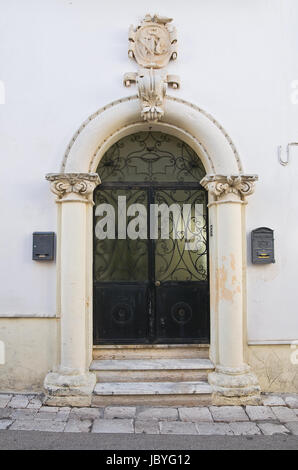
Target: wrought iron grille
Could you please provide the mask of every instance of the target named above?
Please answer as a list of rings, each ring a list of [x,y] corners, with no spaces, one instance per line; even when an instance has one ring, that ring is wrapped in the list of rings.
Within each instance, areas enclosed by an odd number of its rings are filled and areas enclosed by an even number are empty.
[[[205,170],[201,162],[196,154],[190,146],[173,136],[159,132],[141,132],[123,138],[112,146],[103,157],[98,167],[97,171],[103,183],[112,182],[132,182],[136,183],[145,182],[166,182],[181,183],[185,182],[192,183],[199,182],[205,176]]]

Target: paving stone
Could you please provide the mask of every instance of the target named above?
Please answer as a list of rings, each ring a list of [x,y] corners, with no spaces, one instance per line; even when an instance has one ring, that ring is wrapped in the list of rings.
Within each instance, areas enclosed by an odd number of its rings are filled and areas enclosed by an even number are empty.
[[[29,402],[33,399],[39,396],[41,396],[35,393],[30,393],[32,394],[26,394],[22,396],[26,396],[28,398]]]
[[[13,409],[11,408],[0,408],[0,419],[5,419],[10,418],[13,411]]]
[[[94,433],[134,433],[133,419],[96,419],[93,424],[91,432]]]
[[[148,420],[170,421],[174,421],[178,420],[178,412],[177,408],[167,407],[158,407],[154,408],[148,408],[140,410],[137,413],[137,419],[143,420],[150,419]]]
[[[10,428],[10,430],[36,430],[35,420],[33,419],[29,420],[18,420],[13,423]]]
[[[231,422],[233,423],[229,423],[232,430],[235,435],[254,435],[261,434],[261,432],[256,423],[252,422]]]
[[[8,428],[13,422],[11,419],[0,419],[0,430],[4,430]]]
[[[264,435],[283,434],[289,434],[289,432],[285,426],[281,424],[271,423],[258,423],[258,425]]]
[[[277,406],[285,406],[285,401],[281,397],[273,395],[267,395],[269,396],[265,396],[262,401],[264,406],[270,406],[272,407]]]
[[[9,407],[14,408],[26,408],[29,403],[28,397],[20,395],[17,395],[12,397],[9,403]]]
[[[44,412],[39,410],[36,415],[36,419],[43,420],[54,420],[56,417],[58,413],[57,412],[53,413],[53,412],[44,411]]]
[[[287,406],[291,408],[298,409],[298,396],[289,396],[285,398],[285,402]]]
[[[7,406],[13,395],[11,394],[0,394],[0,408],[5,408]]]
[[[21,408],[23,409],[12,409],[11,418],[14,419],[23,420],[30,419],[34,419],[37,413],[37,410],[33,409],[25,409]]]
[[[10,399],[14,396],[13,395],[12,393],[0,393],[0,400]]]
[[[215,422],[231,422],[248,421],[249,419],[244,409],[240,406],[212,406],[209,408],[212,414],[213,418]]]
[[[0,398],[0,408],[5,408],[7,405],[9,401],[10,400],[6,401],[8,400],[1,400]]]
[[[285,427],[288,429],[289,429],[290,432],[295,435],[298,435],[298,422],[290,422],[288,423],[284,423]]]
[[[60,410],[59,409],[58,407],[45,406],[41,406],[39,410],[39,412],[41,412],[56,413]]]
[[[283,423],[286,422],[291,422],[298,421],[298,417],[294,411],[293,410],[286,407],[274,407],[272,410],[275,415],[279,421]]]
[[[27,407],[29,409],[40,409],[42,406],[42,400],[39,398],[36,397],[32,398],[29,402],[29,403]]]
[[[198,422],[213,422],[213,419],[208,407],[185,407],[181,408],[178,408],[179,414],[181,421]]]
[[[70,415],[70,409],[66,410],[60,409],[59,410],[55,416],[55,420],[59,421],[63,421],[65,422],[69,419]]]
[[[18,420],[13,423],[10,428],[10,429],[15,430],[27,430],[42,431],[59,432],[63,432],[65,426],[65,422],[58,422],[54,420],[43,420],[35,419],[33,420]]]
[[[35,430],[40,431],[48,431],[59,432],[63,432],[63,431],[65,427],[65,423],[60,421],[61,422],[58,422],[54,420],[43,420],[35,419],[34,422]]]
[[[70,418],[78,418],[82,420],[88,419],[92,419],[93,420],[99,418],[103,416],[103,412],[102,409],[98,408],[93,408],[83,407],[81,408],[73,408],[70,413]]]
[[[86,420],[74,419],[70,419],[66,424],[64,431],[65,432],[89,432],[92,424],[92,420],[84,419]]]
[[[134,418],[136,414],[136,407],[121,407],[114,406],[110,407],[106,407],[104,411],[104,418],[106,419],[121,418]]]
[[[136,420],[135,423],[135,433],[152,434],[158,434],[160,433],[159,426],[159,422],[155,420],[156,421],[144,420]]]
[[[232,435],[234,434],[229,424],[225,423],[198,423],[196,424],[197,432],[200,435]]]
[[[254,421],[264,421],[269,420],[271,421],[276,419],[276,418],[272,411],[270,407],[266,406],[255,406],[247,405],[246,408],[246,412],[251,420]]]
[[[193,435],[197,434],[197,432],[196,427],[194,423],[177,421],[162,421],[159,423],[160,429],[160,433],[163,434],[182,434],[187,435],[185,434]]]

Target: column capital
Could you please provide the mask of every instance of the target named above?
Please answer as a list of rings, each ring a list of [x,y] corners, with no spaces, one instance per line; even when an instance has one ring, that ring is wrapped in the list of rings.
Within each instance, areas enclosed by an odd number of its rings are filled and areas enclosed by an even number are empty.
[[[97,173],[51,173],[46,175],[46,179],[51,183],[51,190],[57,197],[57,202],[92,202],[92,194],[96,186],[100,184],[100,179]]]
[[[255,183],[258,179],[257,175],[232,174],[230,175],[208,174],[201,181],[201,185],[205,188],[215,197],[217,201],[225,201],[227,202],[232,201],[243,200],[246,196],[251,195],[254,191],[254,187]]]

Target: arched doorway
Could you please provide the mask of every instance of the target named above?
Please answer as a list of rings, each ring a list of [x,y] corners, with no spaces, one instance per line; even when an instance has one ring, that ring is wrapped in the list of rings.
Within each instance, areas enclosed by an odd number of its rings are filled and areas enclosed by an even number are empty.
[[[93,294],[94,316],[93,327],[95,344],[202,343],[209,343],[209,300],[207,191],[199,184],[206,172],[197,155],[186,143],[171,135],[149,131],[126,136],[110,147],[101,160],[97,169],[102,184],[94,191]]]
[[[90,404],[96,381],[95,375],[89,370],[92,359],[93,342],[92,337],[92,303],[93,219],[92,210],[94,189],[100,184],[99,176],[95,172],[106,151],[121,138],[139,131],[155,131],[164,132],[181,139],[191,147],[200,158],[207,174],[200,183],[208,192],[209,222],[210,241],[209,245],[210,313],[210,356],[215,366],[215,372],[209,373],[208,380],[212,387],[214,403],[221,404],[258,403],[260,390],[257,379],[246,362],[246,333],[245,326],[246,304],[246,282],[245,209],[248,196],[253,193],[257,175],[245,174],[238,152],[230,137],[217,120],[199,107],[180,98],[167,96],[165,100],[165,112],[162,122],[148,124],[142,120],[138,96],[129,96],[106,105],[87,118],[73,136],[66,150],[59,173],[48,174],[46,177],[56,198],[58,213],[57,242],[57,313],[60,329],[60,341],[57,347],[57,363],[47,375],[44,384],[47,396],[47,403],[54,406],[85,406]]]

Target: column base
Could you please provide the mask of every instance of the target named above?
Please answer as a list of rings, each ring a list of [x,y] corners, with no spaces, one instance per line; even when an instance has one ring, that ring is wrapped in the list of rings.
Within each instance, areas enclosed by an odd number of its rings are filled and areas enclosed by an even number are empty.
[[[243,367],[237,368],[229,368],[221,366],[217,366],[215,372],[209,373],[208,378],[209,383],[213,388],[212,401],[214,405],[261,405],[260,388],[257,377],[251,371],[249,366],[243,364]]]
[[[65,374],[57,372],[51,372],[47,374],[44,382],[44,386],[46,393],[46,397],[44,403],[48,406],[68,406],[83,407],[91,405],[92,394],[96,383],[96,375],[92,373],[88,373],[80,375],[76,374]]]

